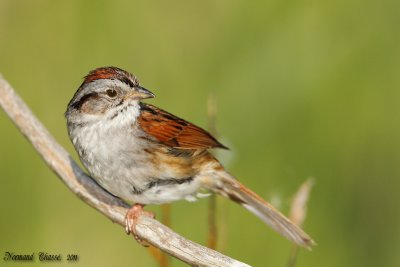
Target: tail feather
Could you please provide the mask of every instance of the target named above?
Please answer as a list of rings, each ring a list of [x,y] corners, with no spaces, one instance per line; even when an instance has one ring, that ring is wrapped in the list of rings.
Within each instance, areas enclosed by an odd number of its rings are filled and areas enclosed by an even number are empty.
[[[296,225],[271,205],[255,193],[243,185],[233,178],[229,177],[219,177],[222,184],[222,186],[218,186],[217,192],[231,199],[244,207],[259,218],[276,231],[291,241],[300,246],[308,248],[315,244],[311,237],[304,232],[301,228]]]

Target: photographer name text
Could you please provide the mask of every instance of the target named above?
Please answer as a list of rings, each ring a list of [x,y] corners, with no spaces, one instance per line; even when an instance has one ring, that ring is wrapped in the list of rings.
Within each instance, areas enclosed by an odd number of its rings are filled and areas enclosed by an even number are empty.
[[[69,262],[75,262],[79,260],[79,255],[75,254],[66,254],[65,257],[61,254],[55,254],[44,252],[34,252],[30,254],[23,254],[6,251],[4,254],[3,260],[5,261],[16,262],[36,262],[34,261],[38,260],[41,262],[60,262],[64,260],[68,261]]]

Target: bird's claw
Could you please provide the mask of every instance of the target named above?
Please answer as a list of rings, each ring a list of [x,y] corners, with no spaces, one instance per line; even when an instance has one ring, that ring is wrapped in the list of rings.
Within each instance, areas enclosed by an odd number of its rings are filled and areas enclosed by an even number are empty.
[[[140,204],[134,204],[128,211],[125,217],[125,230],[128,236],[131,232],[137,242],[144,246],[150,246],[145,241],[138,236],[136,229],[136,225],[138,224],[138,220],[140,216],[147,216],[153,218],[155,218],[155,214],[152,212],[146,211],[143,209],[144,205]]]

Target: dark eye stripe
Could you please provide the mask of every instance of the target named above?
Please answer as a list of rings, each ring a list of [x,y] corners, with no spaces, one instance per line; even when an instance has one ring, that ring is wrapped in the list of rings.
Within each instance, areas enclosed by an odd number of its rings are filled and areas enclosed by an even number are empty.
[[[72,107],[76,109],[80,109],[84,103],[91,99],[99,98],[98,97],[98,93],[94,92],[87,94],[83,96],[76,102],[72,104]]]

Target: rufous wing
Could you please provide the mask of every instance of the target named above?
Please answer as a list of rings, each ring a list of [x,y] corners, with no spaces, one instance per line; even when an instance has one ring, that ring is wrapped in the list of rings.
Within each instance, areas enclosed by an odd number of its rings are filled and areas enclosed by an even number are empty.
[[[163,144],[173,148],[194,150],[195,149],[222,148],[227,149],[226,147],[216,140],[213,136],[203,129],[195,125],[152,105],[144,103],[140,103],[141,113],[138,119],[138,123],[145,132],[156,139]]]

